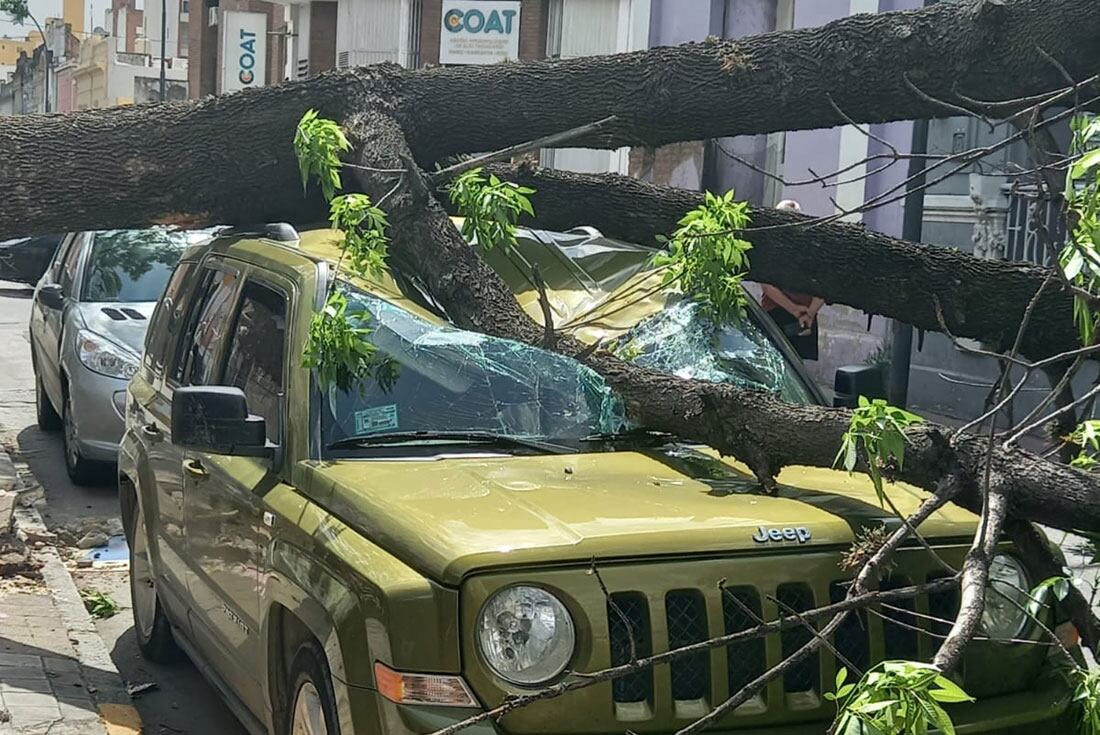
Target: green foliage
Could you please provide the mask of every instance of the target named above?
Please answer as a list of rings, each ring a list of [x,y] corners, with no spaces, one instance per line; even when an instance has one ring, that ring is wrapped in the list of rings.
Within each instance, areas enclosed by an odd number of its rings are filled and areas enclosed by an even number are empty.
[[[330,291],[323,309],[312,317],[302,361],[303,367],[316,370],[321,386],[335,385],[338,389],[349,392],[367,380],[374,379],[387,391],[392,385],[397,375],[397,364],[380,356],[375,345],[369,341],[371,315],[364,311],[348,313],[348,301],[344,292],[338,288]]]
[[[534,211],[529,197],[535,190],[502,180],[494,175],[484,176],[481,167],[460,174],[452,183],[449,189],[449,197],[464,220],[461,233],[469,240],[475,242],[486,252],[496,246],[514,247],[516,243],[515,232],[519,217],[524,214],[534,217]]]
[[[834,466],[841,464],[850,472],[855,469],[860,448],[865,452],[868,462],[868,471],[881,503],[885,502],[882,471],[892,460],[899,469],[903,467],[906,440],[905,428],[924,422],[921,417],[902,409],[891,406],[883,399],[869,400],[861,395],[858,400],[858,407],[853,411],[848,430],[843,436],[842,443],[834,462]]]
[[[110,595],[99,591],[86,589],[80,591],[80,596],[87,611],[95,618],[100,619],[104,619],[112,617],[120,611],[120,606]]]
[[[388,255],[386,230],[388,223],[385,213],[373,204],[369,196],[365,194],[344,194],[330,200],[330,222],[334,228],[344,233],[343,249],[345,256],[349,258],[349,266],[354,273],[365,277],[379,277],[385,269],[385,262]]]
[[[1068,594],[1072,583],[1071,579],[1065,576],[1054,576],[1046,579],[1035,586],[1030,592],[1027,607],[1027,612],[1030,617],[1035,618],[1039,615],[1041,609],[1048,595],[1053,594],[1057,600],[1064,600]]]
[[[1085,420],[1068,437],[1068,443],[1080,448],[1078,455],[1072,459],[1071,465],[1080,469],[1089,470],[1094,469],[1098,462],[1097,455],[1100,451],[1100,420]]]
[[[1075,676],[1077,680],[1073,700],[1079,708],[1080,717],[1079,730],[1079,735],[1100,735],[1100,671],[1088,671],[1081,669],[1076,669]]]
[[[745,314],[746,297],[740,283],[749,268],[748,250],[753,246],[736,234],[750,223],[748,204],[734,200],[733,190],[718,196],[707,191],[703,204],[687,213],[679,222],[679,227],[666,242],[667,250],[654,255],[653,264],[665,268],[664,285],[678,284],[681,291],[700,304],[706,316],[715,321],[741,320]]]
[[[1078,116],[1072,122],[1073,139],[1070,153],[1080,156],[1068,172],[1065,194],[1070,220],[1075,223],[1070,238],[1060,254],[1059,263],[1067,280],[1080,289],[1094,295],[1100,294],[1100,119]],[[1088,299],[1077,295],[1074,301],[1074,318],[1083,344],[1090,345],[1096,341],[1100,317],[1093,309]]]
[[[27,0],[0,0],[0,13],[7,15],[14,23],[21,24],[31,17],[29,6]]]
[[[342,165],[340,154],[349,150],[350,144],[339,125],[335,121],[321,118],[315,110],[309,109],[303,116],[298,125],[294,140],[294,145],[298,160],[303,187],[306,186],[311,175],[316,176],[326,200],[331,200],[338,189],[343,188],[339,171]]]
[[[941,704],[974,701],[969,695],[931,664],[906,661],[886,661],[869,670],[857,683],[846,683],[847,669],[841,668],[837,673],[834,693],[825,693],[825,698],[838,703],[837,717],[830,732],[840,735],[923,735],[934,728],[948,735],[955,735],[954,724]]]

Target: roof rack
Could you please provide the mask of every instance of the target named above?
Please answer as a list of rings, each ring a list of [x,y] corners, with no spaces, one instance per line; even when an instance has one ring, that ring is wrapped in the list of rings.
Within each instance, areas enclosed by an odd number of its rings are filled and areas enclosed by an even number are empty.
[[[300,240],[300,235],[292,225],[284,222],[269,223],[254,225],[241,225],[233,226],[219,233],[219,235],[228,236],[258,235],[277,242],[295,242]]]

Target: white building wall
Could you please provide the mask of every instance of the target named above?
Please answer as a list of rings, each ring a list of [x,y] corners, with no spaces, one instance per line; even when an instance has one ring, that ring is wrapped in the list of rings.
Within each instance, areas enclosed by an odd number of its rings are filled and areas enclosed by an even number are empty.
[[[547,53],[550,57],[570,58],[583,56],[611,54],[643,49],[648,46],[651,0],[551,0],[549,9]],[[580,172],[610,172],[627,173],[629,165],[629,149],[623,148],[614,151],[567,148],[543,151],[542,165]]]
[[[150,55],[159,59],[161,54],[161,2],[155,0],[145,3],[143,14],[143,22],[146,37],[149,41],[149,51]],[[165,58],[171,58],[180,56],[179,42],[179,20],[181,11],[180,0],[164,0],[167,12],[167,22],[165,30]]]
[[[410,39],[412,32],[419,33],[419,28],[411,29],[411,19],[417,0],[339,0],[337,8],[337,28],[336,49],[337,67],[356,66],[392,62],[406,67],[415,65],[416,60],[412,57]]]

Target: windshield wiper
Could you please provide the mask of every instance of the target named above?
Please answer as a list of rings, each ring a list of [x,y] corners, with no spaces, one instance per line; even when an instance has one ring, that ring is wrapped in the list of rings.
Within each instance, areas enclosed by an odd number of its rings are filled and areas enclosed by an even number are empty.
[[[570,453],[574,451],[568,447],[538,440],[496,433],[488,431],[424,431],[388,432],[348,437],[329,444],[328,449],[340,449],[406,443],[421,441],[435,441],[449,443],[491,445],[524,448],[546,453]]]
[[[639,443],[652,445],[669,443],[677,441],[677,437],[669,433],[641,428],[623,431],[598,433],[584,437],[579,441],[589,443]]]

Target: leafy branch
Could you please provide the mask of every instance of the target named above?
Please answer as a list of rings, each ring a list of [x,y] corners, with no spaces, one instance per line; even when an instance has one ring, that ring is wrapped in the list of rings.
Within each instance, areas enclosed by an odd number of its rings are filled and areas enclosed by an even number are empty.
[[[689,212],[680,220],[678,229],[668,238],[664,238],[668,250],[655,254],[653,265],[667,268],[663,280],[666,287],[677,283],[682,292],[700,304],[704,314],[714,321],[740,320],[745,315],[746,297],[741,284],[749,269],[748,252],[753,246],[736,234],[750,224],[748,203],[736,201],[732,190],[723,195],[705,194],[704,203]]]
[[[311,176],[316,177],[326,201],[332,200],[337,190],[343,188],[339,169],[343,166],[340,155],[350,150],[350,144],[339,124],[332,120],[321,118],[315,109],[306,110],[298,125],[294,140],[294,147],[297,155],[303,188],[307,185]]]
[[[1059,264],[1067,281],[1081,291],[1074,298],[1074,317],[1082,343],[1087,346],[1096,342],[1099,316],[1093,309],[1093,302],[1086,295],[1100,296],[1100,119],[1077,116],[1072,121],[1073,138],[1070,152],[1078,157],[1067,173],[1066,189],[1064,195],[1071,221],[1075,222],[1071,236],[1059,256]]]
[[[342,186],[340,170],[343,164],[339,155],[351,147],[336,121],[320,118],[315,110],[307,110],[299,123],[294,141],[304,187],[312,175],[317,178],[330,208],[330,224],[343,233],[341,260],[337,264],[324,307],[312,317],[302,359],[303,366],[314,370],[322,387],[333,385],[346,392],[372,378],[388,391],[397,376],[397,365],[379,353],[371,341],[370,314],[365,311],[349,312],[347,294],[337,284],[345,257],[351,274],[365,279],[380,276],[384,271],[388,254],[387,221],[385,213],[364,193],[335,194]]]
[[[841,463],[849,473],[853,472],[857,464],[860,448],[867,456],[868,472],[881,504],[886,501],[883,485],[883,471],[893,462],[899,470],[903,467],[906,440],[905,433],[906,428],[924,422],[920,416],[890,405],[883,399],[869,400],[861,395],[858,400],[858,407],[853,411],[848,430],[843,436],[841,446],[834,461],[834,467]]]
[[[836,673],[835,692],[824,694],[825,698],[839,703],[837,717],[829,732],[837,735],[924,735],[934,727],[946,735],[955,735],[954,724],[941,704],[974,701],[968,694],[931,664],[906,661],[885,661],[873,667],[857,683],[846,683],[848,671],[843,667]]]
[[[485,252],[497,246],[515,247],[516,243],[516,226],[521,215],[535,216],[529,197],[536,190],[503,180],[494,175],[485,176],[482,168],[474,168],[456,177],[449,188],[449,197],[459,213],[464,219],[461,230],[466,240],[477,243]]]

